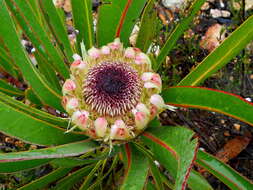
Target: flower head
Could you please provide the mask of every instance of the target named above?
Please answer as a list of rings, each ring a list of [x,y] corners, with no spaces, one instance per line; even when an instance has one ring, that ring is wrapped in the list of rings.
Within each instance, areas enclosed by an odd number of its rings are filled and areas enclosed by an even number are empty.
[[[146,54],[142,53],[139,49],[130,47],[125,49],[119,39],[115,39],[115,41],[105,46],[98,48],[93,47],[87,51],[87,55],[83,58],[77,55],[74,56],[75,60],[71,66],[71,79],[67,79],[64,84],[62,89],[64,96],[62,102],[63,105],[71,117],[73,123],[81,129],[87,135],[94,139],[106,142],[122,142],[134,138],[146,128],[149,121],[155,117],[155,115],[161,111],[164,103],[159,94],[161,90],[161,80],[160,76],[152,71],[149,58]]]

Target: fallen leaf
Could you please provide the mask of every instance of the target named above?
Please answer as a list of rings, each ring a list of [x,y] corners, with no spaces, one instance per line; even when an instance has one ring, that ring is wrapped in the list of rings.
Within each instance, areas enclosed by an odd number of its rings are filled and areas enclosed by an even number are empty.
[[[211,25],[208,29],[200,42],[200,47],[209,51],[210,52],[214,50],[218,45],[219,47],[220,42],[224,40],[225,39],[225,35],[224,28],[222,25],[218,24]]]
[[[248,145],[251,139],[251,134],[244,136],[238,136],[228,141],[221,150],[217,152],[215,156],[225,163],[234,158],[245,149]]]

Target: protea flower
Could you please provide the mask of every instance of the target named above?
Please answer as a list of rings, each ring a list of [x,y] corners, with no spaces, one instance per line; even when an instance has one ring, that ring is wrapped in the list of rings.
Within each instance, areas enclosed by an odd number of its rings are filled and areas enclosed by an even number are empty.
[[[94,47],[87,51],[87,55],[82,58],[78,55],[73,56],[75,60],[71,66],[71,78],[66,80],[63,86],[63,95],[62,103],[71,118],[72,122],[89,136],[94,139],[106,142],[120,143],[134,138],[145,129],[149,121],[153,119],[158,113],[162,111],[165,106],[163,99],[159,94],[160,93],[162,84],[160,76],[152,71],[151,67],[151,63],[147,55],[136,48],[131,47],[124,49],[118,38],[113,42],[98,49]]]

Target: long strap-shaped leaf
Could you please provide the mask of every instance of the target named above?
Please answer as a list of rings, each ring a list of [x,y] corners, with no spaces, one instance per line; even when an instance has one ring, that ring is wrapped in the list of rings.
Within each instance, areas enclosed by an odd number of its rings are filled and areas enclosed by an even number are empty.
[[[81,181],[84,177],[88,175],[94,166],[95,165],[88,165],[76,171],[75,171],[69,175],[63,178],[59,181],[58,181],[53,189],[54,190],[61,190],[65,189],[70,190],[77,182]]]
[[[0,91],[11,96],[24,96],[24,92],[12,86],[5,81],[1,79],[0,80]]]
[[[11,173],[20,171],[30,169],[46,164],[52,160],[53,159],[40,159],[36,160],[29,160],[14,162],[1,162],[0,165],[0,173]]]
[[[48,123],[56,125],[62,127],[67,127],[68,125],[68,120],[56,117],[45,112],[31,107],[16,100],[0,92],[0,102],[2,102],[16,109],[21,112],[23,112],[36,118],[37,119],[48,122]]]
[[[134,26],[147,0],[110,0],[103,4],[99,7],[99,11],[97,27],[97,38],[98,46],[101,46],[114,40],[115,37],[120,37],[121,41],[127,46],[129,42],[129,37]]]
[[[183,87],[177,86],[179,87],[172,87],[167,90],[163,91],[163,96],[166,103],[180,107],[198,108],[221,113],[232,117],[247,123],[253,126],[253,119],[252,115],[253,111],[253,104],[234,94],[218,90],[211,89],[200,87]]]
[[[80,140],[87,138],[83,135],[78,133],[64,133],[65,131],[57,126],[41,120],[33,116],[26,113],[22,110],[20,110],[16,107],[13,107],[0,100],[0,131],[6,134],[30,143],[48,146],[63,144]]]
[[[124,147],[123,153],[125,161],[125,172],[124,181],[122,185],[121,190],[136,189],[143,189],[147,177],[148,171],[148,165],[149,165],[147,157],[139,151],[137,149],[133,144],[126,144]]]
[[[11,75],[16,78],[18,77],[17,74],[17,72],[15,70],[15,64],[13,64],[13,60],[11,60],[11,59],[4,48],[2,47],[1,46],[3,44],[0,44],[0,61],[1,65],[0,63],[0,68],[4,70]]]
[[[178,86],[196,86],[203,82],[204,80],[217,71],[225,65],[244,48],[247,44],[253,40],[253,16],[251,16],[239,27],[225,40],[223,41],[221,45],[210,54],[194,69],[180,82],[179,82]]]
[[[79,30],[78,31],[77,40],[77,45],[80,55],[81,53],[80,44],[83,40],[87,49],[88,49],[92,47],[94,42],[94,31],[93,27],[92,8],[92,1],[90,0],[72,0],[71,3],[72,8],[73,18],[75,29]]]
[[[183,34],[185,30],[187,30],[189,25],[191,24],[194,17],[198,12],[203,4],[206,0],[195,0],[192,4],[192,5],[188,11],[188,13],[179,23],[169,36],[165,44],[161,50],[157,58],[157,65],[156,69],[158,69],[161,65],[170,51],[175,47],[176,43],[178,40]]]
[[[33,150],[20,152],[10,153],[0,153],[0,162],[11,162],[29,160],[41,159],[56,158],[69,157],[76,156],[95,150],[97,147],[97,143],[94,142],[89,139],[86,140],[68,144],[66,144],[54,147]]]
[[[47,34],[43,27],[38,20],[32,9],[30,5],[27,1],[19,0],[5,0],[6,3],[10,9],[17,20],[19,24],[31,41],[38,51],[51,63],[54,67],[64,78],[68,78],[69,77],[69,73],[68,68],[64,61],[63,56],[53,44],[50,38]]]
[[[202,151],[198,151],[196,163],[211,173],[219,179],[231,189],[234,190],[246,190],[253,189],[253,182],[248,180],[230,167],[213,156],[209,154]]]
[[[158,23],[157,17],[157,13],[155,9],[155,0],[149,0],[147,4],[144,9],[141,20],[140,29],[138,33],[138,36],[136,40],[136,47],[140,48],[143,52],[146,52],[148,49],[155,35],[155,33],[157,29],[156,27]]]
[[[175,185],[174,190],[184,190],[186,187],[187,181],[190,175],[190,171],[193,165],[193,163],[196,157],[197,145],[197,139],[191,140],[193,133],[192,131],[179,127],[168,127],[170,126],[163,127],[155,126],[149,128],[147,132],[144,133],[141,137],[142,141],[144,141],[147,146],[151,149],[154,154],[154,158],[158,160],[170,173],[175,179]]]
[[[73,51],[70,44],[65,26],[60,17],[53,3],[53,1],[47,1],[49,0],[43,1],[44,0],[39,0],[39,5],[42,11],[44,17],[47,22],[46,22],[48,25],[61,50],[68,60],[70,62],[73,60],[72,55],[73,55]]]
[[[4,0],[0,0],[0,15],[1,21],[0,34],[0,38],[3,39],[6,45],[9,50],[11,55],[16,63],[19,67],[26,79],[31,85],[36,93],[41,99],[44,103],[56,108],[60,110],[64,110],[63,109],[60,103],[60,99],[61,97],[58,91],[51,86],[38,72],[36,68],[33,65],[26,54],[21,44],[16,31],[15,30],[13,21],[12,21],[8,11]]]
[[[51,183],[57,180],[66,175],[70,172],[72,168],[58,168],[50,173],[38,179],[33,181],[18,189],[19,190],[30,190],[41,189],[47,186]]]

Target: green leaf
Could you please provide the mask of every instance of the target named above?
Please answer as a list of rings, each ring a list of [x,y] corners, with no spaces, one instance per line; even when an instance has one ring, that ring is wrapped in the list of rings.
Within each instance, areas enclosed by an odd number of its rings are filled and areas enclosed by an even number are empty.
[[[57,158],[59,159],[55,159],[50,162],[53,166],[58,167],[71,167],[80,166],[88,164],[90,164],[94,163],[98,161],[97,159],[90,159],[74,158]]]
[[[148,173],[148,161],[147,157],[139,151],[138,150],[133,144],[127,143],[124,147],[124,151],[123,151],[125,162],[125,174],[123,183],[120,189],[123,190],[132,190],[143,189]]]
[[[12,86],[5,81],[1,79],[0,80],[0,91],[8,95],[13,96],[24,96],[24,92]]]
[[[218,47],[211,53],[194,69],[177,85],[179,86],[196,86],[203,82],[203,81],[221,68],[225,65],[243,49],[249,43],[253,40],[253,16],[251,16],[240,26],[231,34],[230,34],[228,38],[224,40],[220,46]]]
[[[162,179],[166,178],[163,174],[162,175],[159,169],[156,165],[157,161],[155,161],[155,159],[152,154],[148,149],[143,146],[146,146],[135,142],[135,145],[144,155],[148,157],[149,161],[149,169],[152,176],[153,177],[156,189],[162,190],[164,189],[163,182],[164,180]],[[153,126],[157,126],[153,123],[157,122],[153,120],[151,123],[155,125]],[[172,188],[174,186],[171,184],[168,185],[172,185],[168,187]],[[166,185],[167,185],[168,179],[166,181]],[[158,123],[158,127],[160,124],[161,123]]]
[[[77,156],[83,154],[87,152],[93,151],[98,147],[97,144],[89,139],[85,139],[87,140],[67,144],[46,148],[33,150],[27,151],[8,153],[0,153],[0,162],[11,162],[29,160],[41,159],[58,158],[68,157]]]
[[[21,190],[30,190],[41,189],[45,187],[49,184],[57,180],[66,175],[70,172],[72,168],[58,168],[52,172],[38,179],[31,182],[32,183],[27,184],[20,188],[18,189]]]
[[[90,166],[86,166],[76,171],[65,177],[58,182],[53,190],[62,190],[62,189],[66,190],[70,190],[74,184],[81,180],[85,176],[87,176],[94,166],[95,165],[88,165]]]
[[[143,52],[146,52],[150,46],[154,38],[156,30],[156,27],[158,23],[157,16],[157,12],[155,8],[155,0],[149,0],[144,10],[142,15],[140,27],[136,42],[136,47],[140,48]]]
[[[22,73],[26,79],[31,85],[34,89],[35,93],[39,96],[44,103],[63,111],[61,104],[61,96],[59,91],[51,86],[38,72],[38,71],[30,61],[21,44],[15,29],[13,21],[11,19],[4,0],[0,0],[0,11],[1,23],[2,27],[0,27],[0,39],[3,39],[13,59],[20,69]]]
[[[51,63],[54,67],[65,79],[70,77],[69,76],[69,71],[67,66],[64,61],[63,56],[56,47],[52,44],[51,40],[44,29],[44,28],[38,20],[37,17],[31,7],[27,1],[19,0],[5,0],[6,3],[17,20],[19,24],[31,41],[35,47],[37,51],[38,51],[43,55],[46,60]]]
[[[40,10],[39,9],[38,1],[36,0],[27,0],[34,12],[34,15],[35,13],[37,18],[38,16],[38,20],[41,21],[42,21],[42,15]]]
[[[209,154],[202,151],[199,151],[197,155],[196,163],[199,165],[204,168],[215,176],[230,188],[230,189],[235,190],[246,190],[253,189],[253,183],[241,175],[226,164],[222,162],[213,156]]]
[[[154,187],[156,186],[153,184],[149,181],[148,180],[145,190],[158,190]]]
[[[183,87],[177,86],[179,87],[173,87],[165,90],[162,94],[166,103],[180,107],[198,108],[216,112],[224,114],[242,121],[247,123],[253,126],[253,119],[252,115],[253,111],[253,104],[245,100],[241,97],[234,94],[217,90],[200,87]]]
[[[101,160],[99,161],[98,161],[94,167],[89,173],[86,177],[84,181],[79,189],[80,190],[87,190],[89,187],[92,180],[95,176],[95,173],[98,172],[98,171],[100,167],[103,163],[105,161]]]
[[[31,103],[36,105],[42,107],[42,104],[39,98],[35,95],[34,91],[30,88],[27,88],[25,91],[25,98],[31,102]],[[28,112],[30,112],[29,110]]]
[[[63,144],[87,138],[84,135],[76,133],[64,133],[64,130],[54,125],[41,120],[18,109],[14,107],[12,107],[5,103],[0,99],[0,121],[1,119],[0,127],[0,131],[6,134],[30,143],[48,146],[55,145]]]
[[[44,17],[47,22],[46,23],[48,26],[60,48],[63,54],[68,60],[68,62],[72,62],[73,61],[72,54],[73,56],[73,51],[71,47],[67,32],[65,26],[60,17],[53,3],[53,1],[49,0],[44,1],[40,0],[38,2]]]
[[[159,161],[170,173],[175,179],[175,183],[174,190],[180,190],[185,189],[187,180],[190,174],[191,168],[195,159],[197,148],[197,139],[192,140],[193,132],[187,129],[180,127],[172,127],[166,126],[160,127],[156,126],[154,127],[148,128],[148,131],[144,133],[141,137],[142,141],[150,148],[153,153],[155,159]]]
[[[149,162],[150,170],[155,182],[156,189],[163,190],[164,190],[164,185],[163,187],[162,179],[161,175],[162,175],[157,167],[154,162],[154,160],[149,160]]]
[[[16,66],[12,63],[15,61],[11,60],[11,59],[7,54],[6,50],[4,48],[0,47],[0,68],[1,68],[12,76],[16,78],[18,77],[17,75],[17,71],[15,70],[16,68],[15,69]]]
[[[200,190],[198,189],[205,190],[213,190],[212,186],[207,182],[207,181],[201,174],[194,170],[192,170],[190,174],[190,176],[188,182],[189,187],[193,190]]]
[[[68,120],[56,117],[43,111],[33,108],[10,97],[0,92],[0,102],[7,104],[15,109],[20,112],[23,112],[27,114],[36,118],[37,119],[45,121],[51,124],[52,124],[66,128],[68,125]],[[26,94],[29,98],[29,88],[28,91],[25,93],[28,93],[28,95]]]
[[[38,69],[40,73],[50,84],[50,85],[54,86],[57,90],[61,90],[60,80],[59,79],[56,72],[55,73],[54,69],[50,63],[46,60],[45,59],[42,55],[37,52],[39,51],[35,51],[34,54],[37,64]]]
[[[121,41],[123,42],[125,46],[128,46],[129,42],[129,37],[136,22],[142,11],[147,0],[140,0],[136,1],[130,0],[106,0],[99,8],[98,14],[97,33],[97,42],[99,47],[113,41],[116,37],[120,37]]]
[[[73,18],[75,29],[79,30],[78,31],[77,40],[77,45],[79,53],[80,55],[81,53],[80,44],[83,40],[87,49],[91,48],[93,46],[94,40],[93,17],[92,19],[92,0],[74,0],[76,1],[71,1],[72,10]]]
[[[0,163],[0,173],[11,173],[20,171],[30,169],[46,164],[53,159],[39,159],[37,160],[29,160],[13,162],[6,162]]]
[[[115,169],[116,166],[118,162],[118,156],[115,156],[111,165],[110,164],[110,169],[101,177],[97,179],[96,179],[95,183],[94,183],[86,190],[92,190],[96,188],[99,184],[101,184],[104,179],[111,173],[113,169]]]
[[[183,19],[179,22],[166,41],[165,45],[162,48],[157,58],[157,70],[161,65],[162,63],[165,59],[172,49],[176,47],[176,44],[178,40],[183,34],[185,30],[189,29],[189,25],[192,24],[194,17],[198,12],[199,11],[206,0],[195,0],[185,15]]]

